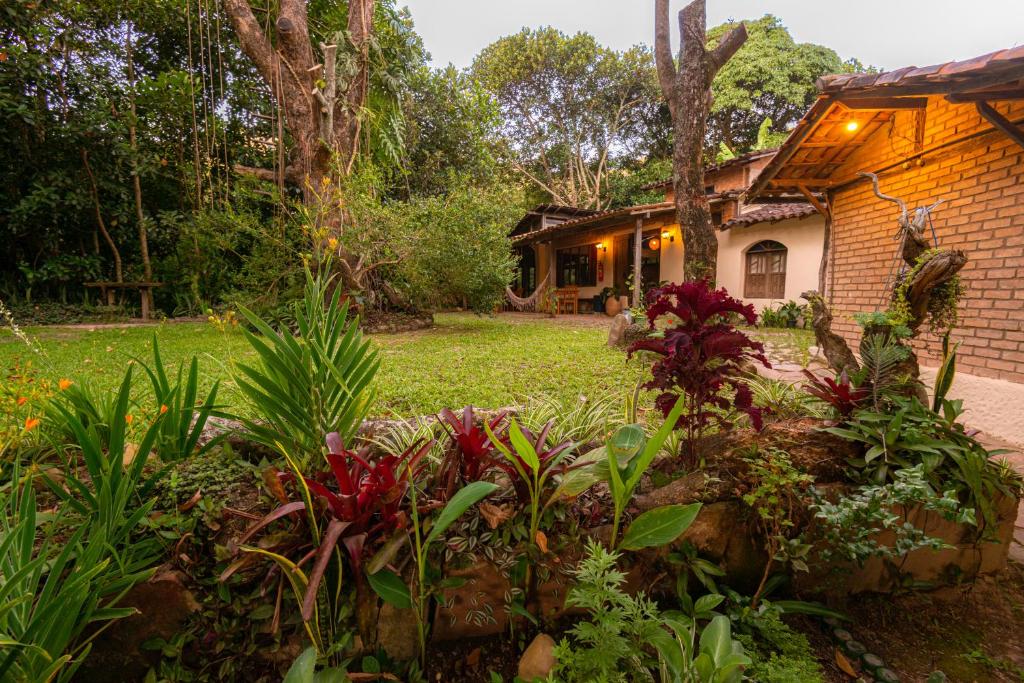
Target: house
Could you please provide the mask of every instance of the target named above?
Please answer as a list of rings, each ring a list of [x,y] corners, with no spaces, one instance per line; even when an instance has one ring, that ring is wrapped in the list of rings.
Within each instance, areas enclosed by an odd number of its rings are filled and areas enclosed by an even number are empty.
[[[881,74],[846,74],[819,79],[820,96],[746,192],[746,201],[770,202],[797,192],[819,198],[825,214],[827,247],[820,287],[835,316],[833,329],[855,344],[860,330],[852,314],[886,308],[895,259],[896,208],[875,195],[869,181],[857,174],[864,171],[878,174],[881,192],[904,200],[911,209],[943,201],[931,214],[935,240],[944,248],[962,249],[970,260],[960,274],[966,290],[954,339],[960,343],[954,395],[968,399],[970,423],[992,434],[1024,444],[1024,267],[1024,46],[969,59],[922,68],[909,67]],[[922,365],[938,364],[942,347],[935,334],[922,334],[915,347]]]
[[[577,287],[582,310],[607,286],[634,302],[640,293],[662,282],[683,280],[683,241],[676,220],[671,181],[663,181],[644,189],[664,189],[664,201],[596,212],[561,206],[541,205],[525,215],[510,235],[520,259],[519,277],[512,287],[525,296],[541,285],[563,289]],[[719,239],[718,283],[760,308],[776,302],[798,298],[800,292],[816,287],[824,237],[824,220],[799,192],[763,205],[745,205],[740,196],[772,158],[773,151],[757,151],[711,166],[705,173],[706,192]],[[639,284],[631,276],[635,269],[642,273]]]

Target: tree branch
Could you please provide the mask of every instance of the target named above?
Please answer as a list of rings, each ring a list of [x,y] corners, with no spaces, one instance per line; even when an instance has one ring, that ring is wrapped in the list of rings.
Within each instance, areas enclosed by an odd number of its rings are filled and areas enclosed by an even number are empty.
[[[675,117],[675,98],[677,70],[672,56],[670,40],[669,15],[669,0],[655,0],[655,42],[654,53],[659,81],[664,96],[668,104],[673,120]]]
[[[709,87],[714,77],[721,68],[743,45],[746,41],[748,36],[745,26],[742,22],[739,26],[731,30],[728,34],[724,36],[716,47],[708,53],[709,59],[709,72],[708,83]]]
[[[271,86],[275,81],[277,69],[275,53],[261,26],[253,14],[252,9],[246,0],[224,0],[224,8],[238,37],[243,51],[253,62],[261,76]]]

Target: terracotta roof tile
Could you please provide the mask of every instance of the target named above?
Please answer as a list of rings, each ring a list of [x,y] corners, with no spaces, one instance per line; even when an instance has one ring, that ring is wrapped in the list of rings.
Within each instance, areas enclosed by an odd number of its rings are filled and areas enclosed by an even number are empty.
[[[810,204],[804,203],[775,203],[759,205],[755,208],[738,215],[722,224],[719,229],[726,230],[734,227],[747,226],[768,222],[773,223],[784,220],[804,218],[816,214],[817,210]]]
[[[1024,44],[964,60],[954,61],[922,67],[912,66],[877,74],[840,74],[823,76],[816,82],[820,91],[827,94],[849,94],[861,90],[882,90],[886,87],[905,86],[925,86],[943,83],[970,84],[970,79],[1004,73],[1009,81],[1024,78]]]

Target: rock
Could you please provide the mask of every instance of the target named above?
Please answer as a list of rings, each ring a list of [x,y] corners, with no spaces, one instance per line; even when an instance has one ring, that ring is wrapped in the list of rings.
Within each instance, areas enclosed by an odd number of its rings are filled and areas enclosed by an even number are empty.
[[[607,344],[610,347],[616,347],[622,342],[625,332],[630,322],[625,314],[619,313],[613,319],[609,330],[609,334]]]
[[[556,664],[554,653],[555,641],[548,635],[543,633],[536,636],[524,652],[519,662],[518,669],[518,676],[525,681],[533,681],[537,679],[547,679]]]
[[[132,588],[117,606],[135,608],[139,613],[115,622],[96,638],[89,656],[75,675],[75,681],[109,681],[113,672],[117,673],[117,680],[140,680],[160,658],[160,651],[142,649],[146,641],[157,639],[170,640],[183,629],[189,616],[201,608],[185,585],[184,574],[168,568],[161,568],[151,579]]]

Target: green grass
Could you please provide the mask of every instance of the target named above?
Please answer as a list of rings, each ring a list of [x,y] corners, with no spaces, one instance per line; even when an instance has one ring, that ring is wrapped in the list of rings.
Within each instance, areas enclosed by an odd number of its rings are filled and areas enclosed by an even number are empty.
[[[431,414],[445,407],[457,408],[467,404],[491,408],[521,403],[525,397],[543,394],[562,399],[618,393],[624,396],[642,374],[639,363],[627,363],[623,352],[606,347],[607,328],[573,325],[564,319],[548,320],[504,316],[492,318],[463,314],[438,314],[436,326],[430,330],[373,336],[372,340],[383,358],[375,383],[378,393],[374,416]],[[150,361],[152,334],[157,333],[164,362],[171,367],[195,354],[199,357],[203,391],[219,378],[223,381],[221,401],[235,408],[241,399],[230,380],[232,363],[254,360],[254,355],[239,330],[223,333],[209,323],[165,323],[160,325],[100,328],[44,327],[25,330],[43,351],[41,357],[6,330],[0,332],[0,368],[6,369],[29,362],[54,380],[63,378],[113,391],[133,357]]]

